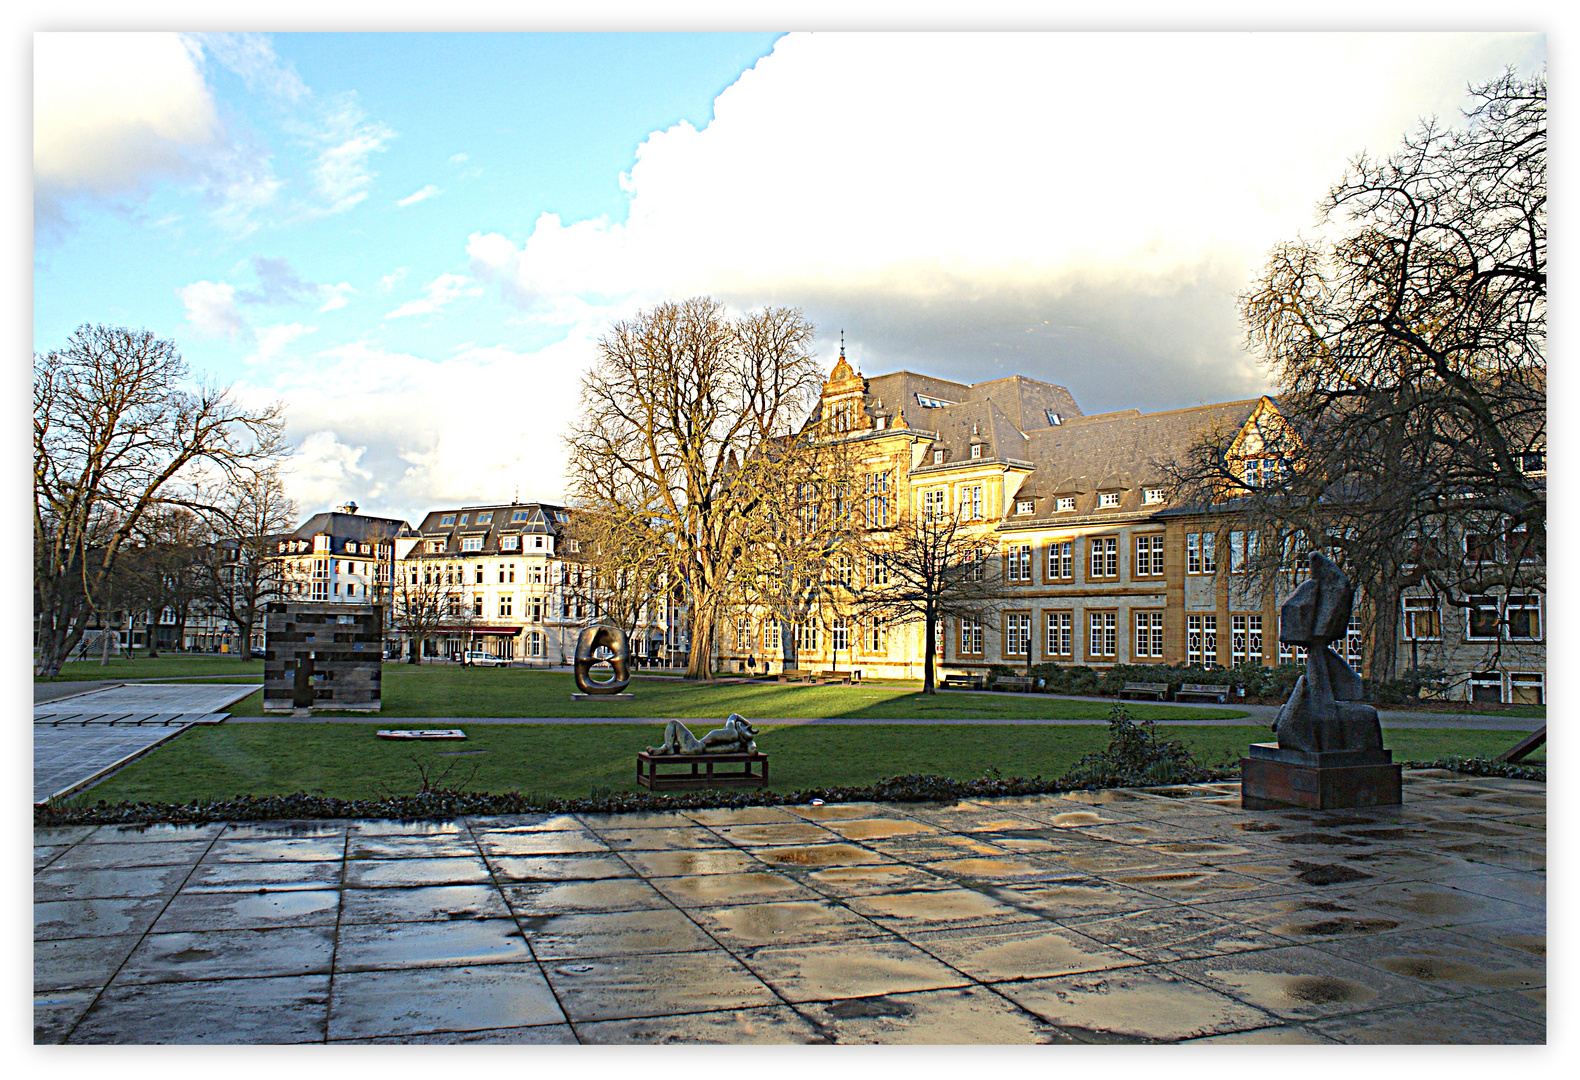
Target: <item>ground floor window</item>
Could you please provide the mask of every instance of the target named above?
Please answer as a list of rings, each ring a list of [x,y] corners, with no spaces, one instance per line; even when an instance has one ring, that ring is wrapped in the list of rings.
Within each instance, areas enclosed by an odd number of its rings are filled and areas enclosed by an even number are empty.
[[[1047,652],[1050,657],[1073,657],[1073,611],[1052,611],[1047,613]]]
[[[1089,612],[1089,655],[1093,658],[1114,658],[1117,650],[1117,614],[1113,612]]]
[[[1543,673],[1523,673],[1515,672],[1509,674],[1510,699],[1513,704],[1545,705],[1544,678]]]
[[[834,652],[849,651],[849,629],[846,620],[841,618],[833,620],[832,627],[832,648]]]
[[[1160,611],[1154,612],[1135,612],[1135,656],[1162,658],[1163,654],[1164,636],[1163,624],[1164,614]]]
[[[814,621],[808,621],[797,625],[796,646],[798,652],[816,653],[819,649],[819,624]]]
[[[1026,656],[1029,646],[1031,627],[1030,614],[1014,613],[1006,616],[1005,656]]]
[[[537,658],[543,656],[544,648],[544,637],[542,633],[537,631],[529,631],[526,637],[526,653],[528,657]]]
[[[872,653],[887,653],[886,624],[883,620],[874,620],[867,629],[867,650]]]
[[[959,625],[959,652],[963,654],[980,655],[983,651],[983,627],[980,621],[962,618]]]
[[[1187,615],[1186,653],[1188,664],[1214,665],[1218,662],[1217,633],[1218,626],[1216,614]]]
[[[1500,672],[1481,672],[1472,674],[1470,678],[1470,698],[1471,702],[1490,703],[1502,703],[1502,677]]]

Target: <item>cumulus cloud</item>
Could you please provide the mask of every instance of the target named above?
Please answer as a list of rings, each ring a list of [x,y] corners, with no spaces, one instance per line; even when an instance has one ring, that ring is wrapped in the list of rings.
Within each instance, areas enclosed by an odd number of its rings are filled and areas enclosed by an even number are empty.
[[[227,283],[203,280],[193,283],[177,290],[177,295],[184,306],[187,321],[201,336],[251,339],[253,335],[251,328],[236,308],[236,289]]]
[[[403,208],[426,200],[442,193],[442,189],[433,184],[428,184],[409,196],[397,201],[396,205]]]
[[[350,297],[358,292],[347,281],[336,284],[319,286],[319,294],[322,300],[321,306],[317,309],[319,313],[323,313],[341,309],[347,306]]]
[[[1316,202],[1360,150],[1387,154],[1424,114],[1456,115],[1468,82],[1493,76],[1507,63],[1541,61],[1541,38],[1486,35],[1191,34],[841,35],[791,35],[715,100],[713,121],[700,131],[685,122],[648,137],[621,183],[630,200],[626,220],[540,218],[524,238],[475,232],[466,245],[472,275],[495,285],[528,321],[558,322],[578,303],[609,308],[709,292],[743,308],[769,302],[802,305],[827,331],[843,326],[876,371],[906,363],[952,377],[983,378],[1011,370],[1063,382],[1087,408],[1162,407],[1255,394],[1264,384],[1242,348],[1234,301],[1273,244],[1311,226]]]
[[[35,210],[44,227],[64,225],[64,201],[80,195],[102,198],[141,193],[153,179],[192,175],[201,156],[220,143],[223,130],[212,95],[204,79],[197,50],[177,34],[156,33],[41,33],[34,35],[34,170]]]
[[[366,199],[375,175],[370,168],[370,155],[385,150],[396,134],[389,127],[369,118],[362,109],[354,92],[346,92],[327,104],[316,121],[308,125],[295,125],[295,129],[314,150],[314,162],[310,171],[322,203],[312,209],[312,213],[338,213],[350,209]]]
[[[386,314],[385,318],[390,319],[436,313],[457,299],[481,295],[484,289],[466,275],[447,273],[442,274],[429,284],[423,297],[406,303]]]
[[[288,494],[296,503],[301,517],[328,510],[350,499],[361,500],[378,499],[383,493],[381,487],[373,482],[373,473],[360,464],[367,447],[345,445],[333,430],[316,430],[305,435],[297,444],[294,452],[284,463],[281,473]]]

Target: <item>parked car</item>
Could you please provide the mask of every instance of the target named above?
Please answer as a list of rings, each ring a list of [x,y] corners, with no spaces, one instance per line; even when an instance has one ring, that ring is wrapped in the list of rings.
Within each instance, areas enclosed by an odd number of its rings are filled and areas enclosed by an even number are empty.
[[[250,658],[265,659],[267,655],[266,650],[262,648],[253,647],[250,651]]]
[[[498,667],[507,666],[509,662],[503,658],[484,651],[470,651],[463,653],[462,664],[477,666],[493,666]]]

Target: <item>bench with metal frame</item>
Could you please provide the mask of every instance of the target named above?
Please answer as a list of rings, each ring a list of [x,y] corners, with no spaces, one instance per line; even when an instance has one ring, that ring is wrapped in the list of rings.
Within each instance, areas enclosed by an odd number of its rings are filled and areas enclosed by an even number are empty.
[[[984,685],[984,678],[980,675],[965,673],[949,673],[944,676],[942,686],[947,689],[981,689]]]
[[[675,754],[651,755],[645,751],[637,755],[636,768],[638,785],[653,791],[672,790],[693,790],[707,788],[765,788],[768,783],[768,755],[762,752],[748,753]],[[660,764],[690,767],[688,772],[661,772],[657,769]],[[741,770],[715,771],[715,764],[739,765]],[[756,772],[754,765],[761,766]]]

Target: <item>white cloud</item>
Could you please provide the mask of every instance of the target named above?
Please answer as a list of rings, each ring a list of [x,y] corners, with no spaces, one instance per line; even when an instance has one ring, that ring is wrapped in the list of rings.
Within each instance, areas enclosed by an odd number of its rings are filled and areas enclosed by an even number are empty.
[[[320,285],[320,294],[323,298],[323,303],[317,310],[321,313],[337,310],[345,307],[349,301],[349,297],[356,294],[357,290],[347,282],[343,282],[333,285]]]
[[[288,102],[295,102],[311,94],[292,65],[280,59],[274,52],[271,40],[267,36],[253,33],[209,33],[196,36],[218,62],[242,77],[250,90],[265,92]]]
[[[404,207],[427,200],[442,193],[442,189],[433,184],[428,184],[409,196],[397,201],[396,206]]]
[[[388,293],[402,280],[409,274],[409,267],[400,267],[381,278],[377,287],[380,293]]]
[[[314,430],[299,441],[293,455],[285,461],[281,472],[288,494],[296,503],[301,518],[328,510],[350,499],[358,500],[375,499],[383,494],[382,486],[371,482],[374,475],[360,464],[367,447],[342,444],[334,430]]]
[[[35,33],[34,37],[34,199],[43,219],[61,221],[61,200],[83,195],[101,198],[139,192],[154,178],[191,174],[197,158],[220,143],[223,131],[211,93],[203,78],[197,53],[179,35],[160,33]]]
[[[407,303],[388,313],[384,318],[391,319],[437,312],[457,299],[481,295],[483,291],[482,287],[465,275],[447,273],[442,274],[428,285],[424,297]]]
[[[1541,38],[1488,35],[1181,34],[791,35],[715,100],[713,121],[700,132],[684,122],[647,138],[622,185],[630,198],[627,220],[540,218],[525,239],[476,232],[466,244],[473,276],[496,283],[530,320],[556,321],[575,301],[600,307],[711,292],[743,307],[768,302],[800,304],[821,320],[838,319],[881,369],[914,359],[945,375],[988,377],[997,363],[1068,383],[1087,406],[1179,404],[1257,391],[1259,377],[1242,352],[1233,301],[1274,243],[1312,225],[1314,204],[1357,152],[1388,153],[1423,114],[1456,115],[1467,83],[1542,54]],[[1046,320],[1080,331],[1027,335]]]
[[[177,295],[184,305],[187,320],[200,335],[250,339],[253,335],[251,328],[236,308],[236,290],[229,284],[204,280],[193,283],[177,290]]]
[[[465,163],[469,158],[468,154],[462,152],[452,155],[448,160],[451,165],[457,165]]]
[[[370,155],[385,150],[396,133],[383,124],[368,118],[361,108],[354,92],[346,92],[325,106],[317,121],[310,125],[290,124],[316,152],[311,173],[323,205],[313,209],[311,213],[337,213],[350,209],[366,199],[375,175],[369,165]]]
[[[316,327],[306,326],[298,323],[267,325],[256,331],[256,346],[254,351],[247,359],[248,364],[257,364],[277,362],[289,347],[300,338],[315,331]]]

